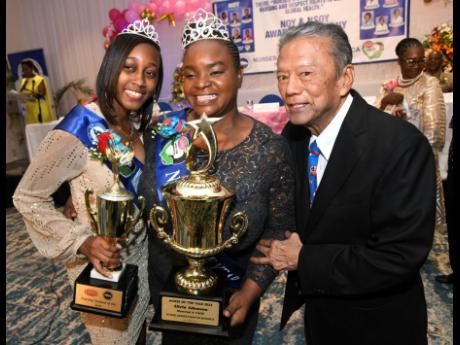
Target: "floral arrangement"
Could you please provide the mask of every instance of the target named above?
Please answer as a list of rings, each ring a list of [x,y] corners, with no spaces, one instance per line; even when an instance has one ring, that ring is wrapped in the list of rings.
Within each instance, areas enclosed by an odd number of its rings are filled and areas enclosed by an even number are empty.
[[[90,158],[103,162],[107,160],[111,163],[118,165],[120,174],[124,176],[129,176],[132,171],[131,167],[134,154],[133,150],[122,143],[122,137],[110,129],[98,131],[96,135],[96,140],[93,142],[94,146],[90,150]]]
[[[181,73],[181,64],[178,64],[175,69],[173,73],[172,92],[171,90],[172,96],[171,103],[176,104],[184,104],[185,97],[184,95],[182,82],[181,78],[182,74]]]
[[[425,40],[423,41],[423,45],[426,50],[431,50],[441,52],[443,59],[442,65],[443,71],[449,72],[453,72],[453,29],[451,25],[446,24],[442,24],[442,25],[434,27],[430,34],[425,36]]]
[[[102,34],[105,38],[104,47],[107,48],[118,34],[131,23],[139,19],[147,19],[152,22],[154,21],[159,22],[167,20],[169,24],[175,26],[176,20],[180,20],[186,16],[199,8],[203,8],[208,11],[212,11],[212,5],[210,0],[150,0],[146,3],[139,3],[139,0],[131,0],[127,8],[122,10],[115,8],[110,9],[108,14],[110,21],[102,30]]]

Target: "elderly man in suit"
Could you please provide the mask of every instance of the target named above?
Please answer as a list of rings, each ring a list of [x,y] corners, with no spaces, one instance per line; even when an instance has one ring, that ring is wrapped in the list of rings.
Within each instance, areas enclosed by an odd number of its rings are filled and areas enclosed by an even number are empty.
[[[426,259],[432,244],[435,220],[435,166],[431,147],[424,135],[409,123],[388,115],[369,105],[352,87],[354,76],[351,47],[344,31],[338,25],[309,22],[287,30],[280,40],[277,67],[278,86],[290,118],[283,132],[289,142],[295,163],[296,181],[296,229],[286,233],[286,240],[262,240],[257,247],[265,256],[250,259],[255,263],[272,265],[275,270],[288,270],[288,275],[281,324],[283,328],[293,312],[305,304],[305,334],[308,345],[388,345],[427,344],[427,313],[423,286],[419,271]]]

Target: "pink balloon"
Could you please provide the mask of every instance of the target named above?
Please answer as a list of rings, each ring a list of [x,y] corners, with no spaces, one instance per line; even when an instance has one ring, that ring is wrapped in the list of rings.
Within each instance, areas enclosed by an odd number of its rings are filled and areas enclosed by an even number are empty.
[[[109,12],[109,17],[111,20],[115,20],[121,13],[118,9],[114,8],[112,8]]]
[[[151,3],[147,4],[147,6],[150,10],[151,12],[156,13],[157,13],[158,9],[158,5],[154,3]]]
[[[131,10],[137,10],[137,1],[135,0],[131,0],[128,6],[128,9]]]
[[[163,14],[169,13],[171,12],[171,8],[170,1],[166,0],[167,1],[163,1],[162,5],[160,7],[160,13]]]
[[[124,29],[128,24],[124,19],[118,18],[112,23],[117,31],[120,31]]]
[[[109,27],[107,26],[105,26],[102,31],[102,35],[105,37],[106,36],[109,29]]]
[[[138,13],[132,10],[128,10],[125,15],[125,18],[128,23],[131,23],[140,18]]]
[[[199,0],[187,0],[186,4],[186,8],[188,12],[193,12],[199,7],[198,5],[200,4]]]
[[[178,0],[175,5],[174,8],[174,12],[175,14],[178,18],[183,16],[185,14],[186,10],[186,3],[182,0]]]
[[[137,9],[137,11],[139,14],[147,7],[146,4],[138,4]]]
[[[210,12],[212,12],[213,8],[212,9],[212,4],[210,2],[206,1],[203,2],[201,7],[207,11]]]

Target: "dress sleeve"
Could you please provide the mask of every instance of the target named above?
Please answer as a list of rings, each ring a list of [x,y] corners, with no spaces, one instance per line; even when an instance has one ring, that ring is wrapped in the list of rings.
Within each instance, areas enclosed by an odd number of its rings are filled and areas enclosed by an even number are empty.
[[[72,180],[84,172],[88,155],[88,151],[78,139],[69,133],[59,130],[53,130],[48,134],[40,145],[37,155],[28,167],[13,196],[13,201],[16,208],[22,215],[28,232],[34,244],[42,255],[51,259],[59,260],[65,263],[71,263],[83,258],[82,254],[77,254],[79,247],[92,233],[90,226],[66,218],[61,212],[56,209],[51,195],[58,189],[63,182]]]
[[[273,145],[273,149],[267,162],[271,162],[271,168],[267,169],[270,175],[266,177],[272,181],[268,190],[268,212],[264,230],[260,239],[272,239],[283,240],[285,231],[288,230],[292,231],[295,229],[294,198],[294,187],[295,183],[291,155],[288,146],[284,138],[278,141],[278,145]],[[261,288],[264,293],[277,274],[270,265],[255,265],[249,262],[246,276],[256,282]],[[258,250],[254,248],[252,256],[258,257],[263,255]]]
[[[446,113],[444,100],[442,90],[437,79],[432,78],[428,81],[423,98],[423,114],[421,120],[421,130],[424,134],[435,151],[442,151],[445,141],[445,129]]]

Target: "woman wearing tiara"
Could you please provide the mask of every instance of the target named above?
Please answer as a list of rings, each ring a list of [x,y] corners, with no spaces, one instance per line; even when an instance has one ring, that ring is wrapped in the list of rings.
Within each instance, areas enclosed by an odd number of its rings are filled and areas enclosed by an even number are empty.
[[[98,73],[96,82],[97,100],[84,106],[76,105],[60,124],[46,136],[41,144],[38,154],[29,166],[15,192],[13,199],[16,207],[23,217],[29,234],[34,244],[44,256],[63,263],[67,270],[69,281],[72,287],[76,278],[90,262],[98,273],[108,277],[112,274],[104,267],[121,263],[138,265],[138,299],[133,304],[127,316],[123,319],[81,312],[81,317],[90,335],[92,344],[118,344],[122,345],[146,343],[145,319],[149,298],[147,271],[148,248],[145,227],[142,221],[136,225],[136,235],[131,235],[123,246],[105,241],[103,237],[95,235],[91,229],[90,217],[85,206],[85,190],[92,189],[96,195],[107,191],[114,182],[114,175],[107,165],[91,155],[95,137],[99,133],[109,133],[116,140],[133,149],[134,155],[129,171],[122,180],[126,189],[130,190],[137,200],[137,181],[143,169],[144,149],[141,134],[151,115],[152,101],[159,96],[163,75],[162,62],[158,37],[154,27],[145,21],[136,21],[118,35],[107,50]],[[77,212],[76,221],[68,219],[54,207],[51,196],[64,181],[69,181],[73,203]],[[98,147],[104,143],[100,139]]]
[[[187,121],[197,118],[205,112],[209,118],[220,118],[213,126],[218,142],[218,150],[211,174],[215,174],[223,184],[233,189],[236,193],[227,221],[235,212],[245,211],[249,220],[247,232],[235,246],[216,256],[214,264],[231,278],[227,280],[233,293],[223,315],[230,320],[230,338],[181,332],[163,331],[162,344],[251,344],[257,324],[260,298],[276,275],[269,265],[261,266],[249,264],[249,257],[260,254],[254,249],[259,239],[273,237],[283,239],[285,230],[294,227],[293,201],[294,189],[294,178],[290,163],[290,155],[285,140],[274,134],[269,127],[239,112],[237,106],[237,98],[243,75],[238,48],[230,39],[226,28],[218,18],[200,8],[185,24],[182,40],[184,50],[182,72],[184,94],[191,110],[177,113]],[[174,266],[184,261],[183,256],[177,254],[159,239],[152,229],[149,233],[149,277],[152,297],[155,307],[159,307],[159,294]],[[153,138],[147,132],[144,137],[147,157],[145,170],[141,177],[140,186],[146,199],[146,210],[162,199],[159,189],[166,181],[158,168],[160,147],[158,135]],[[227,223],[223,231],[224,240],[231,235]],[[204,153],[198,156],[199,164],[208,157]]]

